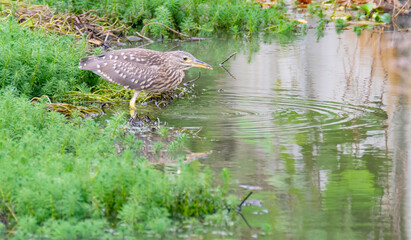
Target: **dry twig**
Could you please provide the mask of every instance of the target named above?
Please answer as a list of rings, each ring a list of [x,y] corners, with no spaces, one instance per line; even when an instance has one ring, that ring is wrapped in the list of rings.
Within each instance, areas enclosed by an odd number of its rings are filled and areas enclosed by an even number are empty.
[[[401,13],[401,12],[405,7],[406,6],[408,5],[409,1],[410,0],[407,0],[407,2],[403,4],[403,5],[399,11],[391,18],[394,19]]]
[[[236,52],[233,53],[229,56],[223,61],[219,64],[222,68],[222,65],[238,53]]]

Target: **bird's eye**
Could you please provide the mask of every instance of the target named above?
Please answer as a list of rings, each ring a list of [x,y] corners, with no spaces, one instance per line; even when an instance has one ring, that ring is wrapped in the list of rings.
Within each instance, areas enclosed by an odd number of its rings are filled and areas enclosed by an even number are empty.
[[[183,60],[186,61],[189,59],[187,57],[183,57]]]

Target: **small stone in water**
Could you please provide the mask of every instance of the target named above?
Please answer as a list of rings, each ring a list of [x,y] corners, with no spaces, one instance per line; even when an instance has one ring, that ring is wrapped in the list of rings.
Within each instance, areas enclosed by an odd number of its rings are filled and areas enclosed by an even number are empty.
[[[241,187],[248,190],[262,190],[262,187],[259,186],[255,186],[243,184],[239,186]]]
[[[212,231],[212,234],[215,235],[227,236],[229,234],[227,232],[221,231]]]
[[[262,207],[262,202],[259,200],[248,199],[248,201],[247,199],[244,203],[244,206],[253,206]]]
[[[135,36],[129,36],[128,35],[127,40],[133,42],[142,41],[143,39],[139,37]]]

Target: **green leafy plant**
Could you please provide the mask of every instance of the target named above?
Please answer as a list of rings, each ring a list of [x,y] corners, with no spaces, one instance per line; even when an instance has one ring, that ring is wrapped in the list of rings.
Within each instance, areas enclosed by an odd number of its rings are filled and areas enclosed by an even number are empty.
[[[157,133],[163,138],[167,138],[169,136],[170,132],[168,127],[162,126],[157,130]]]
[[[155,9],[155,13],[154,13],[156,17],[149,22],[157,22],[165,25],[169,27],[174,28],[174,23],[172,14],[168,8],[164,6],[159,6],[159,7]],[[150,31],[152,35],[156,36],[160,36],[164,38],[168,38],[168,30],[165,28],[161,26],[157,25],[152,25],[154,26],[150,26]]]
[[[364,12],[366,17],[370,17],[371,12],[372,14],[373,8],[374,10],[373,4],[369,3],[365,3],[367,4],[363,4],[359,6],[361,10],[362,9]]]
[[[329,17],[328,19],[327,17],[319,3],[311,3],[313,4],[308,4],[307,8],[309,13],[317,16],[318,18],[318,23],[315,29],[316,29],[316,33],[317,39],[318,40],[324,36],[324,31],[326,24],[328,24],[330,21]]]
[[[267,9],[262,9],[261,6],[253,1],[241,1],[219,0],[206,1],[202,0],[168,0],[164,1],[156,0],[135,0],[113,1],[103,1],[81,0],[74,3],[70,0],[57,1],[51,0],[33,0],[38,4],[48,4],[60,11],[70,11],[76,13],[89,10],[97,10],[100,15],[107,15],[113,19],[117,19],[128,26],[132,27],[130,31],[140,30],[144,25],[153,22],[159,22],[184,33],[202,36],[209,36],[223,32],[228,32],[233,31],[238,36],[239,31],[250,35],[255,34],[262,30],[275,32],[279,29],[285,30],[291,27],[292,31],[282,31],[281,33],[303,32],[304,28],[299,24],[287,17],[284,5],[281,1],[274,7]],[[162,26],[156,25],[152,25],[148,27],[152,36],[159,38],[168,38],[172,33]],[[287,27],[276,28],[273,24],[280,25],[286,25]]]
[[[96,239],[132,236],[134,231],[163,233],[173,227],[177,227],[186,219],[204,220],[208,216],[217,214],[227,219],[232,219],[225,209],[233,207],[226,199],[225,190],[215,184],[210,170],[203,171],[190,165],[181,165],[179,174],[168,174],[154,169],[140,155],[132,134],[126,134],[121,126],[128,121],[121,115],[111,117],[104,129],[93,119],[76,119],[68,120],[59,113],[46,111],[46,107],[42,102],[33,103],[18,95],[15,89],[7,87],[0,91],[0,111],[7,114],[0,114],[0,210],[2,222],[0,226],[0,237],[5,228],[13,231],[12,237],[18,239],[41,238],[46,235],[53,239],[73,239],[77,238]]]
[[[360,26],[356,25],[353,26],[353,31],[358,35],[356,36],[360,36],[362,32],[367,26],[367,25]]]
[[[374,8],[374,5],[370,3],[369,3],[358,6],[360,7],[360,8],[363,12],[362,14],[361,11],[357,11],[356,16],[357,19],[360,20],[372,20],[378,23],[390,23],[391,21],[391,16],[389,13],[385,13],[381,15],[382,11],[378,9]]]
[[[32,97],[46,95],[54,99],[63,97],[67,91],[76,89],[79,85],[85,88],[98,84],[99,78],[86,71],[81,71],[78,67],[78,60],[86,55],[87,47],[86,42],[77,42],[71,37],[59,36],[42,31],[25,29],[20,27],[14,19],[9,19],[5,22],[0,22],[0,63],[0,88],[11,85],[18,89],[20,92]]]
[[[380,20],[384,23],[391,23],[392,19],[390,14],[388,13],[384,13],[380,18]]]
[[[183,134],[178,135],[175,140],[169,143],[167,147],[167,150],[173,152],[171,151],[176,151],[182,148],[184,144],[187,139],[187,135],[185,133],[181,133]]]
[[[347,21],[345,21],[342,19],[338,19],[335,21],[335,25],[337,29],[343,29],[347,27],[348,25]]]
[[[163,148],[163,143],[160,141],[157,142],[152,145],[153,152],[156,154],[159,154],[160,152]]]

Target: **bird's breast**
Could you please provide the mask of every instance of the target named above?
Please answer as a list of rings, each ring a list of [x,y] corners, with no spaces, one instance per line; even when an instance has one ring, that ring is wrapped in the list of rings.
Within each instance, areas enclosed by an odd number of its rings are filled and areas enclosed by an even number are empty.
[[[146,87],[141,90],[146,90],[150,92],[163,92],[175,89],[183,80],[185,75],[183,71],[177,71],[166,70],[159,72],[158,77],[155,79],[151,79],[150,83],[146,84]]]

